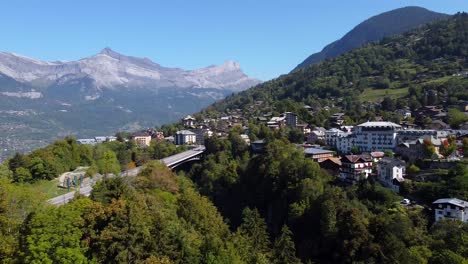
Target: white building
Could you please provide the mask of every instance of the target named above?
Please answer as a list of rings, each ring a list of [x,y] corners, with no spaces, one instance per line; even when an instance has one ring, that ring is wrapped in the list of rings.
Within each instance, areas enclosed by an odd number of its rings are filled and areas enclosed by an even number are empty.
[[[285,123],[285,117],[286,116],[282,115],[278,117],[273,117],[267,122],[267,126],[270,128],[274,128],[276,129],[282,127]]]
[[[138,146],[150,146],[151,140],[151,135],[145,132],[139,132],[132,135],[132,139],[135,141]]]
[[[307,143],[312,144],[316,143],[319,141],[324,141],[325,139],[325,130],[322,130],[316,129],[312,131],[307,135]]]
[[[103,136],[98,136],[94,138],[97,143],[102,143],[107,141],[107,137]]]
[[[399,130],[401,130],[401,126],[397,124],[390,122],[366,122],[355,127],[352,134],[356,137],[355,144],[361,151],[368,151],[366,152],[376,151],[381,150],[379,151],[389,150],[393,149],[397,144],[396,137]]]
[[[399,192],[399,187],[400,183],[404,181],[405,170],[406,170],[405,162],[394,158],[386,157],[382,159],[377,163],[377,176],[380,182],[385,186],[391,189],[396,192]]]
[[[435,214],[435,221],[438,221],[442,219],[457,219],[463,222],[468,223],[468,202],[455,198],[442,198],[444,199],[439,199],[434,202],[433,203]]]
[[[410,117],[411,117],[412,114],[410,110],[408,109],[399,109],[395,110],[395,113],[401,116],[403,116],[404,119],[406,119]]]
[[[337,145],[337,140],[339,136],[342,136],[346,133],[341,130],[334,128],[327,130],[323,133],[325,134],[324,136],[326,145],[336,147]]]
[[[107,138],[106,136],[106,141],[109,142],[117,141],[117,137],[113,136],[108,136]]]
[[[92,139],[78,139],[76,140],[78,144],[85,145],[93,145],[97,144],[96,140],[94,138]]]
[[[189,144],[187,145],[195,144],[196,142],[196,135],[194,132],[187,130],[176,131],[175,142],[176,145],[180,145]]]
[[[244,141],[247,145],[250,145],[250,139],[248,135],[246,134],[241,134],[240,136]]]
[[[435,130],[423,130],[409,129],[407,130],[402,130],[398,131],[397,140],[397,145],[402,143],[404,142],[417,140],[421,138],[425,139],[426,138],[438,138],[438,132]]]
[[[351,150],[355,144],[356,139],[354,135],[351,133],[343,133],[339,135],[338,134],[336,142],[336,146],[335,146],[339,153],[349,153],[352,151]]]

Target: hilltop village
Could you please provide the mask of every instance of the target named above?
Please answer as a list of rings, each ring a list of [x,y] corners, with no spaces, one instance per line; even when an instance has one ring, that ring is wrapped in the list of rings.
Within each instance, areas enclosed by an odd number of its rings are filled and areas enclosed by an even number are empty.
[[[310,126],[298,119],[298,115],[292,112],[285,112],[277,116],[268,113],[249,119],[250,113],[245,113],[240,109],[233,110],[218,118],[196,118],[190,115],[183,118],[177,125],[164,127],[160,129],[151,129],[125,135],[141,147],[149,147],[152,141],[162,141],[185,147],[204,145],[206,140],[213,137],[220,138],[227,138],[231,129],[240,131],[239,136],[250,148],[252,154],[261,154],[264,150],[268,139],[252,136],[249,126],[263,127],[273,131],[285,133],[289,140],[295,143],[297,148],[303,150],[305,157],[317,162],[322,169],[335,176],[344,184],[356,184],[359,180],[372,178],[399,194],[402,183],[406,181],[424,182],[425,177],[419,176],[432,173],[440,169],[449,169],[464,158],[464,154],[468,152],[468,122],[462,123],[455,129],[448,124],[453,118],[448,110],[440,106],[425,106],[413,111],[407,109],[398,109],[394,112],[402,119],[399,124],[387,121],[381,118],[352,126],[346,123],[346,115],[335,108],[329,119],[330,128]],[[434,205],[442,204],[443,208],[451,204],[463,211],[468,206],[468,202],[452,198],[442,198],[434,202]],[[115,136],[90,139],[77,139],[79,144],[93,144],[118,140]],[[443,216],[468,221],[466,214],[453,214],[436,210],[434,218],[438,220]],[[456,111],[468,117],[468,102],[454,106],[450,112]],[[304,107],[312,116],[315,112],[311,106]],[[401,202],[409,205],[417,202],[405,199]],[[428,119],[432,122],[414,122]],[[330,111],[331,107],[325,107],[325,111]],[[260,105],[264,102],[255,102],[255,105]]]

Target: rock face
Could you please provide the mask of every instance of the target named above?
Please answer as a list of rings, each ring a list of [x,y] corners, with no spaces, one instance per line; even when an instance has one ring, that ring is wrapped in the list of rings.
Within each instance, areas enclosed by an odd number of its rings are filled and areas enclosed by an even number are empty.
[[[35,144],[28,143],[26,147],[21,147],[25,139],[47,143],[54,138],[69,135],[80,137],[88,137],[104,134],[114,133],[120,130],[158,125],[174,121],[186,114],[196,112],[212,103],[234,92],[242,91],[261,82],[243,73],[237,62],[229,61],[221,65],[192,70],[164,67],[146,58],[138,58],[118,53],[106,47],[99,54],[76,61],[62,62],[46,62],[6,52],[0,52],[0,134],[5,136],[0,139],[0,158],[13,150],[27,150]]]
[[[12,78],[19,82],[26,83],[33,82],[50,83],[54,81],[63,82],[67,80],[86,77],[91,79],[97,88],[117,89],[122,87],[133,88],[148,88],[152,89],[161,88],[210,88],[233,91],[242,91],[260,82],[249,77],[242,72],[238,63],[229,61],[219,66],[210,66],[206,68],[194,70],[186,70],[164,67],[146,58],[140,58],[123,55],[108,48],[104,48],[99,54],[76,61],[68,62],[45,62],[10,53],[0,53],[0,73]]]
[[[448,15],[431,11],[420,7],[404,7],[380,14],[370,18],[358,25],[339,40],[328,45],[320,52],[311,55],[296,67],[293,71],[306,67],[312,64],[318,63],[327,59],[334,58],[346,52],[360,47],[371,42],[378,41],[387,36],[400,34],[423,25],[439,19],[447,18]]]

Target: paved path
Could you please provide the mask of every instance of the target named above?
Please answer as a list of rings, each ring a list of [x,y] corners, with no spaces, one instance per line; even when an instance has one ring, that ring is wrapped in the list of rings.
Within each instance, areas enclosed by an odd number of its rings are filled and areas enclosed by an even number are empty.
[[[90,196],[92,190],[95,183],[102,179],[102,175],[97,174],[90,180],[85,179],[82,186],[79,190],[73,191],[67,193],[53,198],[48,200],[48,202],[54,205],[60,206],[65,204],[72,200],[75,196],[75,192],[79,191],[80,194],[87,197]],[[180,162],[184,160],[189,159],[198,155],[205,151],[205,146],[200,146],[193,149],[170,156],[160,160],[163,163],[170,168]],[[124,171],[119,174],[120,177],[135,176],[140,172],[142,166],[132,169]],[[114,177],[116,175],[109,175],[110,177]]]
[[[73,192],[69,192],[63,195],[58,196],[47,201],[50,203],[57,206],[66,204],[67,203],[75,197],[75,192],[77,191],[71,191]],[[80,194],[87,197],[90,196],[92,190],[92,186],[87,186],[80,188],[79,191]]]

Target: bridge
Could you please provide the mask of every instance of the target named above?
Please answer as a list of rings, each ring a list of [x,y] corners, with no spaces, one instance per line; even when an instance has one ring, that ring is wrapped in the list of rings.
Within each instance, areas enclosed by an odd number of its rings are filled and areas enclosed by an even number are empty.
[[[200,160],[202,156],[206,149],[204,146],[200,146],[193,149],[180,153],[165,158],[160,160],[163,163],[168,167],[172,169],[184,163],[195,160]]]
[[[165,164],[168,168],[173,169],[180,165],[184,163],[201,159],[203,154],[206,149],[204,146],[200,146],[165,158],[159,160]],[[87,197],[91,194],[94,184],[98,181],[91,181],[90,185],[84,186],[78,190],[69,192],[65,194],[58,196],[48,200],[48,202],[52,204],[57,206],[66,204],[74,198],[76,192],[78,192],[82,195]],[[119,174],[120,177],[125,177],[129,176],[131,177],[137,176],[143,166],[140,166],[135,168],[124,171]]]

